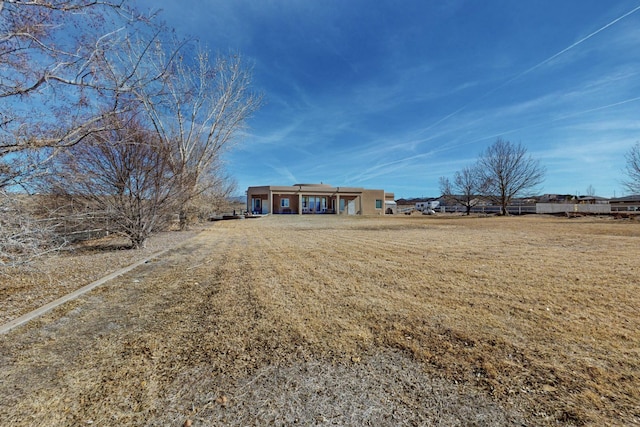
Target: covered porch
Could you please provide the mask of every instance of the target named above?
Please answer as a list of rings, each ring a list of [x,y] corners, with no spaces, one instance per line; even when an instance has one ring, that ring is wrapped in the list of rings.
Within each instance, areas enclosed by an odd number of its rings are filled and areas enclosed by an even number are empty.
[[[264,187],[251,187],[247,193],[247,210],[253,214],[263,215],[270,214],[339,214],[356,215],[362,211],[362,194],[355,189],[347,189],[320,184],[312,185],[304,184],[287,187],[270,186]]]

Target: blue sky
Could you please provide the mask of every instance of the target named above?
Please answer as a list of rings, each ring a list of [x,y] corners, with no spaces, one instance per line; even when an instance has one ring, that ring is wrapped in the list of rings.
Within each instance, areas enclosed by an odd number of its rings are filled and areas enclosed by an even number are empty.
[[[183,35],[192,35],[217,52],[238,51],[253,64],[255,89],[265,95],[265,105],[254,115],[240,144],[227,157],[227,170],[237,181],[240,195],[248,186],[322,182],[338,186],[358,186],[384,189],[400,197],[439,196],[438,179],[473,163],[484,149],[499,137],[523,145],[547,170],[546,179],[535,193],[584,193],[591,185],[598,196],[624,196],[624,156],[640,138],[640,1],[602,0],[469,1],[455,0],[251,0],[143,0],[139,6],[162,9],[161,18]]]

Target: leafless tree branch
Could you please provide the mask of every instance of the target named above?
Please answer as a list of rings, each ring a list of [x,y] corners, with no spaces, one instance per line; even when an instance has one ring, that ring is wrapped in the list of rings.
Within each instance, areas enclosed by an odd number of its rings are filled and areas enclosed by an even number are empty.
[[[640,194],[640,143],[636,143],[629,151],[626,155],[626,172],[628,179],[623,183],[629,192],[633,194]]]
[[[501,207],[501,215],[508,215],[507,207],[512,198],[539,185],[544,179],[545,169],[527,153],[526,148],[520,144],[514,144],[500,138],[494,143],[488,147],[480,158],[478,164],[482,174],[484,182],[488,183],[487,192]]]
[[[0,189],[0,267],[7,267],[27,263],[46,254],[61,249],[67,242],[56,233],[56,223],[46,218],[40,218],[35,215],[33,207],[37,201],[33,201],[34,197],[27,194],[17,196]]]
[[[207,51],[198,50],[192,62],[188,62],[181,54],[168,62],[163,50],[157,50],[155,63],[157,69],[169,68],[161,88],[155,88],[151,85],[146,86],[137,95],[161,141],[171,148],[173,170],[182,188],[183,200],[181,206],[188,207],[190,201],[212,184],[206,180],[208,170],[216,165],[224,152],[235,144],[247,120],[261,104],[261,97],[250,90],[251,71],[244,63],[239,55],[219,56],[212,61]],[[187,227],[187,212],[181,212],[181,228]]]
[[[486,194],[490,182],[484,177],[480,168],[477,166],[468,166],[456,172],[453,183],[451,183],[447,177],[440,177],[440,189],[443,196],[448,199],[456,202],[464,206],[466,210],[466,214],[470,216],[471,208],[479,203],[479,196]]]
[[[101,229],[127,236],[136,248],[143,246],[146,239],[152,233],[166,228],[172,216],[178,209],[178,188],[170,166],[170,154],[154,135],[141,126],[135,117],[120,117],[121,123],[109,127],[113,130],[100,132],[85,141],[70,148],[56,158],[54,174],[46,180],[46,193],[61,195],[82,205],[90,212],[101,213],[85,220],[83,226],[92,229]]]

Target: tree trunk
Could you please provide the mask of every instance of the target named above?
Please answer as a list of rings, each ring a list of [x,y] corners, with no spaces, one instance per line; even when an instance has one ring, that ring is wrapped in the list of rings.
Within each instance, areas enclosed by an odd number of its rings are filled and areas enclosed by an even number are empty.
[[[184,207],[180,209],[179,216],[179,227],[180,231],[184,231],[188,229],[188,215],[186,210]]]
[[[136,250],[145,248],[146,246],[146,236],[140,235],[135,235],[137,236],[132,236],[130,237],[132,244],[132,248]]]

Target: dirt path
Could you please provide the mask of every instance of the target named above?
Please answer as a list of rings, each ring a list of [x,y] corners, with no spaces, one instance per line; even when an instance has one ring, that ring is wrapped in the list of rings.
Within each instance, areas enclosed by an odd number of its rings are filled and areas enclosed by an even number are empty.
[[[66,248],[55,255],[43,257],[30,264],[20,265],[0,270],[0,324],[6,324],[34,310],[52,302],[110,274],[119,269],[129,266],[154,254],[175,246],[196,235],[205,226],[197,226],[188,231],[174,231],[162,232],[152,236],[148,240],[145,247],[137,250],[124,249],[131,245],[127,239],[113,235],[92,241],[80,243]]]
[[[64,295],[59,298],[44,305],[4,324],[0,324],[0,334],[4,334],[13,329],[23,325],[62,305],[74,300],[102,285],[111,281],[119,276],[139,267],[165,254],[169,249],[155,253],[148,257],[138,261],[126,267],[117,270],[68,294]]]
[[[551,292],[543,281],[517,296],[509,275],[518,270],[519,280],[534,280],[536,273],[523,258],[541,259],[536,247],[548,248],[560,231],[556,228],[548,237],[532,237],[524,249],[506,265],[502,247],[523,234],[520,223],[500,222],[500,235],[489,221],[465,226],[454,223],[359,220],[341,221],[306,218],[267,218],[258,220],[222,222],[160,258],[150,262],[0,338],[0,419],[8,425],[180,425],[189,418],[197,425],[459,425],[578,424],[592,419],[576,393],[567,389],[569,378],[562,375],[569,369],[575,369],[572,387],[593,387],[580,381],[582,365],[564,366],[566,339],[558,323],[555,330],[535,331],[551,314],[546,309],[519,313],[520,307]],[[604,341],[583,349],[582,330],[566,352],[575,360],[590,357],[594,364],[625,363],[632,389],[637,365],[630,350],[639,342],[636,317],[625,326],[627,341],[616,343],[621,358],[603,354],[609,344],[592,328],[589,333]],[[637,274],[632,254],[618,259],[619,274],[608,282],[611,290]],[[631,390],[623,387],[614,392],[626,421],[634,418]],[[486,240],[484,247],[454,252],[464,238]],[[623,253],[637,241],[637,235],[612,241]],[[418,245],[427,236],[442,247],[427,251]],[[592,368],[590,381],[600,384],[606,373]],[[627,295],[629,308],[635,304],[635,296]],[[548,266],[566,261],[557,256]],[[581,301],[575,293],[562,297]],[[600,277],[594,257],[594,277]],[[583,256],[592,256],[585,246]],[[458,242],[446,242],[454,235]]]

